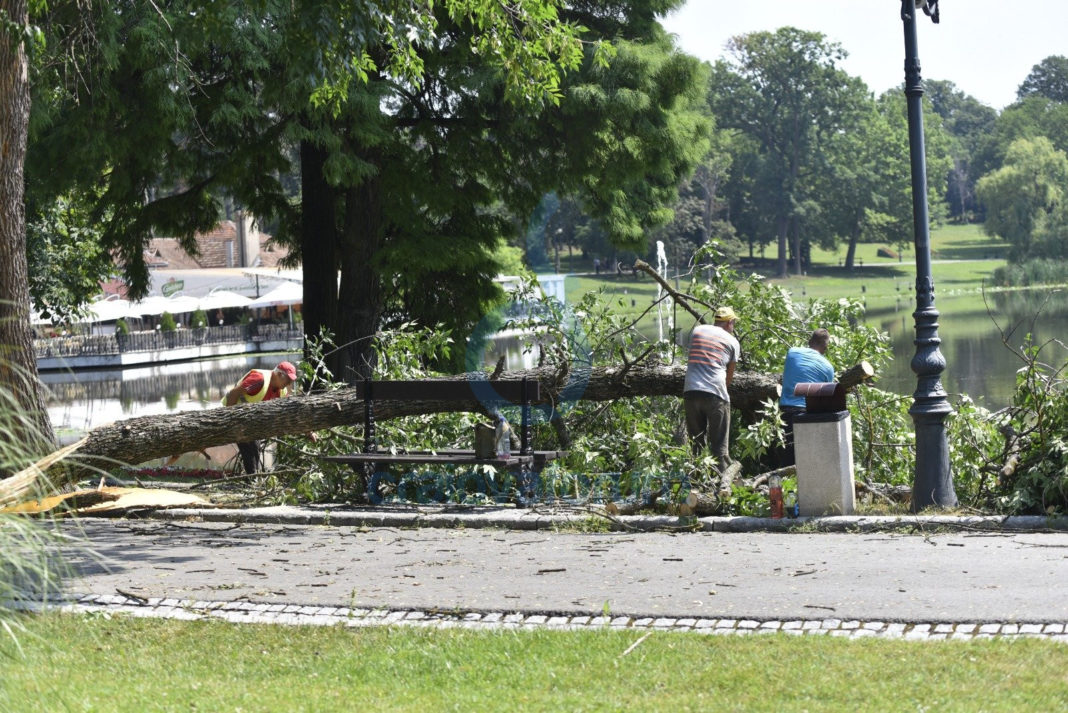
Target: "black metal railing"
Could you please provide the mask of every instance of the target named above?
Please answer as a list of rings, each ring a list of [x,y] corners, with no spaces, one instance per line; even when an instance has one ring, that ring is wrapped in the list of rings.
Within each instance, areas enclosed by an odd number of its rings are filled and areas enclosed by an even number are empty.
[[[249,323],[244,325],[227,325],[212,327],[184,328],[167,332],[157,330],[101,335],[68,335],[34,339],[34,346],[38,360],[43,358],[114,355],[127,352],[156,351],[179,348],[196,347],[205,345],[273,341],[300,341],[303,337],[303,331],[299,327],[291,328],[287,325]]]

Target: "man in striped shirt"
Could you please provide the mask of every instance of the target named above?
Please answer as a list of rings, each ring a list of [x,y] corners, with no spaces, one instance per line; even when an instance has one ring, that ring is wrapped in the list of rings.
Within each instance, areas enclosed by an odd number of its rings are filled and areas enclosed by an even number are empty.
[[[721,307],[716,310],[713,325],[697,325],[691,335],[683,395],[687,430],[696,456],[707,446],[716,460],[721,474],[730,462],[728,451],[730,420],[730,400],[728,391],[740,353],[740,344],[733,335],[736,315],[731,307]]]

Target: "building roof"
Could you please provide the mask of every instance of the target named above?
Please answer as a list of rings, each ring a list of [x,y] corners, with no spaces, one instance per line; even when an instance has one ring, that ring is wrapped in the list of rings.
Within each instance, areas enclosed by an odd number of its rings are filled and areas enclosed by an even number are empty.
[[[184,269],[241,267],[238,229],[233,220],[220,221],[211,231],[195,235],[199,253],[196,257],[188,255],[181,246],[176,238],[152,238],[145,250],[146,264],[151,268]],[[271,235],[257,232],[258,254],[249,256],[248,266],[276,267],[288,254],[288,249],[283,246],[269,243]]]

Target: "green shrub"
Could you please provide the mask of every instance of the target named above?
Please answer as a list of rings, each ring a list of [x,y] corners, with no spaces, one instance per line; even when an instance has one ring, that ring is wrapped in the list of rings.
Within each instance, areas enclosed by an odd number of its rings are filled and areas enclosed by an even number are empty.
[[[174,332],[177,328],[177,324],[175,318],[169,312],[165,312],[161,315],[160,324],[161,330],[164,332]]]
[[[119,318],[116,322],[115,329],[116,334],[129,334],[130,330],[128,323],[123,319]]]
[[[1062,260],[1040,259],[1034,259],[1022,263],[1006,265],[995,269],[993,279],[995,285],[1006,287],[1023,287],[1037,285],[1062,284],[1068,283],[1068,263]]]
[[[208,318],[206,313],[202,309],[198,309],[193,312],[190,323],[192,327],[197,328],[208,326]]]
[[[1068,513],[1068,383],[1063,376],[1068,364],[1065,345],[1054,340],[1044,345],[1026,344],[1020,352],[1027,365],[1017,373],[1017,384],[1012,406],[997,415],[998,435],[988,452],[990,456],[987,468],[992,484],[990,506],[1000,511],[1052,515]]]

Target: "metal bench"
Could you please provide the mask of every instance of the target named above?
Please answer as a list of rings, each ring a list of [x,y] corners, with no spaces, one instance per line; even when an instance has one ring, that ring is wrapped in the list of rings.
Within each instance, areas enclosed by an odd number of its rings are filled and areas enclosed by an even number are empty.
[[[549,461],[565,456],[567,452],[558,450],[533,450],[532,438],[531,405],[540,398],[540,384],[536,381],[525,379],[519,381],[461,380],[407,380],[363,381],[356,384],[357,396],[364,401],[364,452],[322,457],[325,461],[349,465],[358,475],[366,478],[368,501],[375,502],[381,497],[375,491],[380,469],[393,464],[470,466],[489,465],[514,472],[517,476],[517,503],[532,504],[539,473]],[[426,402],[429,406],[435,402],[468,403],[470,411],[494,411],[506,406],[519,406],[521,415],[519,427],[520,450],[506,457],[479,458],[474,449],[394,450],[384,452],[379,449],[375,419],[375,403],[385,401]]]

